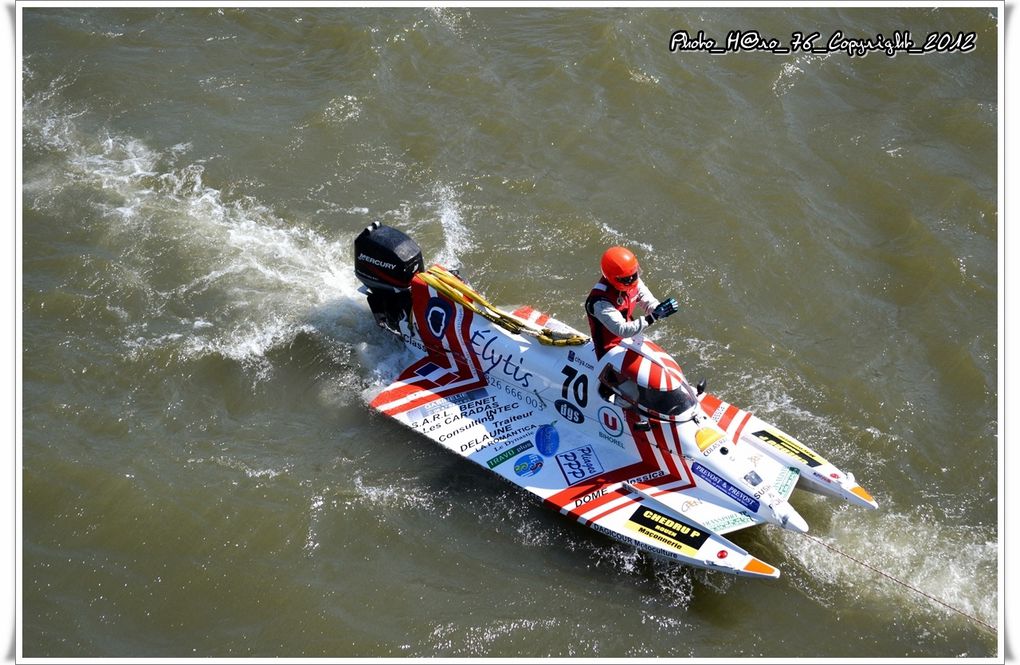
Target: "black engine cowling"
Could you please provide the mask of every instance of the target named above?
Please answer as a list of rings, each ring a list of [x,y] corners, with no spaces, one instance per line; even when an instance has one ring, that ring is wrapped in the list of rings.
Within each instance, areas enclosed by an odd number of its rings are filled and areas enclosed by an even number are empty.
[[[373,222],[358,235],[354,242],[355,271],[357,278],[368,288],[368,302],[378,324],[397,330],[401,319],[410,317],[411,303],[410,284],[415,274],[424,270],[424,265],[421,250],[415,241],[397,229]]]

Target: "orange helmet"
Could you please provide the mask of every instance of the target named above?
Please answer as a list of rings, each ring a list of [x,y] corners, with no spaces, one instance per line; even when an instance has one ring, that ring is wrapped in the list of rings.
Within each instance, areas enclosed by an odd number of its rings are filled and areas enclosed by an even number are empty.
[[[601,259],[601,270],[603,275],[612,286],[621,291],[630,291],[636,288],[639,269],[638,260],[632,252],[624,247],[614,246],[606,250]]]

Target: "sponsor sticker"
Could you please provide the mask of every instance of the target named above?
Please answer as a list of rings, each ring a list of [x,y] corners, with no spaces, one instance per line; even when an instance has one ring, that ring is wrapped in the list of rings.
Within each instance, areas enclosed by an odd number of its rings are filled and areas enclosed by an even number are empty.
[[[587,368],[587,369],[594,370],[594,365],[584,360],[577,355],[573,349],[568,351],[568,362],[575,363]]]
[[[611,437],[619,437],[624,431],[623,419],[619,416],[615,410],[607,406],[599,408],[598,415],[599,422],[604,432]]]
[[[544,462],[541,456],[534,454],[527,454],[515,461],[514,467],[514,471],[517,476],[523,477],[527,477],[535,475],[542,469]]]
[[[716,532],[733,530],[754,524],[754,520],[747,516],[737,513],[733,513],[704,523],[704,527],[712,531]]]
[[[556,411],[568,421],[576,424],[580,424],[584,422],[585,418],[581,411],[571,403],[562,399],[557,399],[554,404]]]
[[[442,338],[445,333],[448,326],[453,317],[453,309],[451,304],[447,301],[435,296],[429,299],[426,308],[426,321],[430,332],[437,338]]]
[[[443,398],[417,408],[409,412],[411,421],[422,418],[435,414],[437,412],[448,410],[452,406],[458,406],[466,403],[486,399],[488,394],[486,388],[479,388],[463,393]],[[417,373],[420,375],[424,368]],[[434,363],[429,363],[426,365],[434,365]]]
[[[777,493],[787,497],[792,490],[792,486],[796,483],[799,477],[799,469],[790,466],[787,470],[781,473],[774,483],[774,487]]]
[[[560,441],[558,433],[553,424],[551,423],[540,426],[535,436],[535,443],[538,450],[541,454],[547,457],[553,456],[558,449]]]
[[[760,502],[732,485],[724,479],[706,467],[695,461],[692,467],[692,472],[706,481],[727,496],[733,499],[753,512],[757,512],[760,507]]]
[[[802,461],[812,468],[825,464],[824,460],[798,442],[771,430],[762,430],[752,434],[762,441],[785,453]]]
[[[482,362],[482,372],[488,376],[492,374],[499,368],[501,376],[512,380],[521,388],[528,388],[532,373],[524,369],[523,357],[518,358],[504,343],[499,342],[499,337],[492,330],[475,330],[471,337],[471,343]]]
[[[488,395],[486,388],[477,388],[467,392],[451,396],[445,399],[450,403],[459,405],[467,402],[471,402],[486,398]]]
[[[628,528],[678,551],[687,556],[695,556],[700,548],[710,535],[696,527],[647,507],[639,506],[625,524]]]
[[[832,484],[833,482],[829,477],[823,474],[816,471],[812,471],[812,475],[816,478],[829,484]]]
[[[604,496],[609,492],[609,488],[602,488],[592,493],[581,497],[581,498],[574,501],[574,510],[588,503]]]
[[[698,449],[703,452],[717,442],[724,438],[724,435],[719,431],[709,427],[704,427],[697,430],[695,434],[695,439]]]
[[[573,485],[603,472],[604,468],[595,451],[591,445],[585,445],[556,455],[555,458],[568,485]]]
[[[509,460],[534,446],[530,440],[529,441],[524,443],[514,446],[504,451],[487,461],[488,468],[492,469]]]
[[[666,472],[662,470],[657,470],[652,472],[630,479],[626,482],[633,484],[644,483],[659,477],[666,475]]]
[[[686,513],[691,510],[698,506],[702,505],[702,501],[698,499],[686,499],[680,506],[681,512]]]

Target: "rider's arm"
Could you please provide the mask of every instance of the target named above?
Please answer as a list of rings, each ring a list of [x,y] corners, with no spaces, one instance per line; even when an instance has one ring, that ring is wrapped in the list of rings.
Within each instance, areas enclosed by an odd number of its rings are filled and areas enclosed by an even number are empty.
[[[651,314],[660,301],[655,297],[640,278],[638,278],[637,285],[637,290],[636,301],[647,314]]]
[[[603,300],[594,302],[593,314],[607,329],[611,334],[624,338],[632,337],[648,327],[654,319],[649,315],[630,321],[626,321],[621,313],[610,302]]]

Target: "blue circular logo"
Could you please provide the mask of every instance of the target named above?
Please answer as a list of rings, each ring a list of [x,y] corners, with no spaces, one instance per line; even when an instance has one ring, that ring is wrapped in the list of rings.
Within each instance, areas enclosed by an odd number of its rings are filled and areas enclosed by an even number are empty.
[[[535,443],[536,447],[541,454],[547,457],[554,455],[558,449],[560,442],[558,433],[553,424],[547,424],[539,427],[535,437]]]
[[[528,454],[522,456],[515,461],[514,468],[515,474],[521,477],[526,477],[536,475],[542,468],[544,463],[541,456],[533,454]]]

